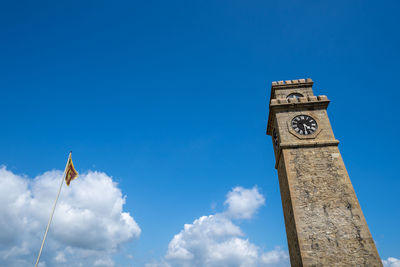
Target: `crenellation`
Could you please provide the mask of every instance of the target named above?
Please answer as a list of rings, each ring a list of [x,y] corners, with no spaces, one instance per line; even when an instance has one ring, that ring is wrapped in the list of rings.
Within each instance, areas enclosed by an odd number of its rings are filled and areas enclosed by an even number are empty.
[[[314,101],[318,101],[318,100],[317,96],[308,96],[308,100],[312,102]]]
[[[277,81],[273,81],[272,83],[272,86],[283,85],[298,84],[311,83],[314,81],[310,78],[303,79],[305,78],[301,79],[289,80],[282,81],[284,80]]]
[[[308,101],[308,98],[306,97],[301,97],[298,99],[300,100],[298,101],[303,103]],[[272,102],[271,101],[271,103],[272,103]]]
[[[311,103],[318,102],[322,104],[324,103],[328,104],[330,102],[328,98],[324,95],[319,95],[321,96],[313,96],[294,98],[290,98],[280,97],[272,99],[271,98],[270,107],[272,107],[281,105],[294,104],[299,104],[301,105],[305,103]]]
[[[286,98],[278,98],[279,104],[288,104],[288,99]]]

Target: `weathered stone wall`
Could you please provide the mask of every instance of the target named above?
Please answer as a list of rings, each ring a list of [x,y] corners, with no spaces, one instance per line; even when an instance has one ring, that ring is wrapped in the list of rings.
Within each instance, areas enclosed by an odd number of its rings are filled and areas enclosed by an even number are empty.
[[[289,249],[290,253],[290,259],[292,266],[296,266],[300,267],[303,266],[300,251],[295,220],[294,216],[293,207],[286,171],[285,162],[282,156],[279,164],[278,173],[280,189],[282,204],[284,212],[284,217]]]
[[[295,256],[291,266],[382,266],[381,262],[352,186],[337,146],[284,149],[280,163],[278,169],[283,204],[286,224],[296,229],[287,229],[288,242],[295,245],[289,245],[289,249],[295,249],[290,253],[296,255],[298,253],[294,247],[298,243],[300,250],[302,263],[299,263]],[[285,203],[291,202],[291,207]]]
[[[298,88],[288,89],[284,89],[277,91],[276,92],[276,97],[279,98],[285,98],[289,95],[295,93],[299,93],[303,95],[304,96],[312,96],[314,95],[311,87],[306,87],[304,88]]]

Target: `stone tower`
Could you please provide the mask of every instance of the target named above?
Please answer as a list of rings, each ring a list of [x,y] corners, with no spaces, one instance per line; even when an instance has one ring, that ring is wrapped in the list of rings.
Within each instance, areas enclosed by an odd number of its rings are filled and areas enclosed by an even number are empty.
[[[291,265],[296,267],[301,266],[382,266],[381,261],[347,172],[338,148],[339,141],[335,139],[328,117],[326,109],[330,101],[326,96],[314,96],[312,88],[314,82],[310,79],[295,80],[272,82],[267,132],[272,138],[278,173]]]

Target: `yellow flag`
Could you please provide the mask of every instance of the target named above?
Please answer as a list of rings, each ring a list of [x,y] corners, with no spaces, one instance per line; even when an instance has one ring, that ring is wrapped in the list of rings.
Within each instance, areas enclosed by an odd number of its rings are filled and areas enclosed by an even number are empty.
[[[69,186],[70,182],[78,177],[78,173],[75,169],[73,164],[71,154],[70,155],[68,161],[68,163],[65,172],[65,179],[67,186]]]

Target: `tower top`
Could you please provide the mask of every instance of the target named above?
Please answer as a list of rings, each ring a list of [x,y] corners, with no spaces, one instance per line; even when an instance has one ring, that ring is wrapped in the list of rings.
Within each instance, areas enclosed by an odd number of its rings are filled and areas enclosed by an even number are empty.
[[[276,87],[277,88],[287,87],[288,88],[296,87],[311,86],[313,85],[313,82],[311,78],[305,78],[307,79],[303,79],[280,81],[276,81],[272,82],[272,88]]]
[[[297,88],[312,88],[314,81],[310,78],[305,78],[307,79],[302,79],[279,81],[273,81],[271,85],[271,95],[270,99],[274,99],[277,98],[276,95],[275,91],[278,90],[294,90]]]
[[[276,81],[272,82],[271,87],[271,93],[269,107],[270,108],[268,120],[267,131],[267,135],[272,135],[273,120],[273,114],[278,111],[283,109],[284,110],[288,109],[290,110],[301,109],[305,109],[326,108],[329,103],[328,97],[324,96],[315,96],[312,89],[314,83],[311,78],[302,79],[281,81]]]

